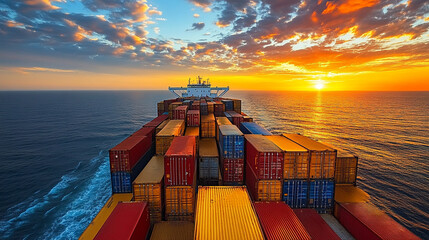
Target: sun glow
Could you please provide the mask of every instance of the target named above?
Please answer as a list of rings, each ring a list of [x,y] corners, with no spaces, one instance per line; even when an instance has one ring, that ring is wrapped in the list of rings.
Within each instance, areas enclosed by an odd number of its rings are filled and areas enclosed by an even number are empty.
[[[314,88],[316,88],[318,90],[322,90],[325,86],[325,82],[322,80],[317,80],[319,81],[315,81]]]

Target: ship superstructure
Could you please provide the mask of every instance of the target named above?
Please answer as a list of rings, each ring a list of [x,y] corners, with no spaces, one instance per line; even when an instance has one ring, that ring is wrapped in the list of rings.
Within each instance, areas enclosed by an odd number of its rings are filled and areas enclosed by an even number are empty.
[[[195,83],[191,83],[191,79],[189,79],[187,87],[169,87],[169,91],[170,91],[178,97],[210,97],[212,98],[221,97],[229,90],[229,86],[225,87],[211,87],[211,85],[209,79],[205,80],[202,80],[202,77],[198,76],[196,81]]]

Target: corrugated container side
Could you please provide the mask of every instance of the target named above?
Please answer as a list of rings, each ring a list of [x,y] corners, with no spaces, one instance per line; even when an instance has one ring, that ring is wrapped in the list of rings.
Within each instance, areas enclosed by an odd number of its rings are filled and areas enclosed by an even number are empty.
[[[187,115],[187,111],[188,107],[186,106],[177,106],[179,107],[175,107],[177,108],[173,110],[173,118],[171,119],[181,120],[179,119],[183,120],[186,120]]]
[[[244,158],[244,137],[243,135],[235,125],[221,125],[223,126],[219,126],[219,134],[220,132],[219,144],[220,148],[221,156],[225,158],[240,158],[240,159]]]
[[[185,221],[162,221],[164,222],[157,223],[155,224],[151,235],[150,240],[168,240],[172,239],[177,240],[191,240],[193,239],[194,231],[194,224],[193,222]]]
[[[241,113],[241,100],[237,99],[232,99],[234,108],[233,108],[235,112],[240,113]]]
[[[335,178],[336,184],[351,184],[356,185],[357,172],[358,166],[358,157],[347,151],[332,145],[328,143],[322,142],[321,143],[333,149],[337,149],[337,156],[335,166]]]
[[[219,180],[219,158],[217,145],[215,139],[209,138],[201,139],[199,142],[200,147],[199,152],[199,159],[198,163],[199,175],[199,179],[210,180]]]
[[[338,205],[338,215],[337,217],[339,221],[353,236],[356,240],[377,239],[402,240],[404,239],[411,240],[419,238],[379,209],[367,203],[342,203]]]
[[[334,180],[328,179],[320,179],[316,180],[311,180],[310,183],[308,206],[310,208],[315,208],[318,212],[323,213],[327,213],[332,212],[333,208],[334,200],[334,191],[335,187]]]
[[[162,115],[165,111],[164,106],[164,101],[160,101],[162,102],[158,102],[157,105],[157,110],[158,116]]]
[[[152,138],[144,136],[130,136],[109,151],[110,165],[111,172],[124,171],[130,171],[144,155],[147,151],[151,149],[152,145]]]
[[[156,134],[157,134],[167,125],[170,120],[166,120],[164,121],[157,127],[156,128],[154,136],[156,136]]]
[[[283,183],[283,193],[282,200],[291,207],[294,208],[306,208],[307,206],[309,185],[307,180],[285,180]]]
[[[214,113],[214,103],[212,102],[207,102],[208,107],[208,111],[209,115],[210,113]]]
[[[164,100],[164,113],[169,111],[169,108],[170,104],[177,101],[177,99],[167,99],[169,100]]]
[[[284,155],[280,148],[279,148],[267,138],[261,135],[247,134],[249,135],[245,135],[246,143],[246,164],[250,166],[255,173],[258,179],[282,179],[283,175]]]
[[[207,115],[208,113],[208,104],[206,102],[202,102],[201,104],[200,102],[200,109],[201,115]]]
[[[232,100],[228,100],[224,99],[226,100],[222,100],[220,101],[224,104],[225,108],[225,111],[234,111],[234,105]]]
[[[311,240],[310,235],[289,206],[282,202],[253,202],[254,206],[258,216],[260,222],[266,236],[267,240],[277,240],[281,239],[288,240],[298,240],[296,239],[305,240]]]
[[[119,202],[123,202],[123,201],[127,202],[132,200],[133,198],[133,194],[129,193],[124,193],[120,194],[114,194],[110,197],[102,208],[96,216],[91,222],[79,238],[79,240],[93,240],[96,235]]]
[[[148,137],[154,141],[155,137],[155,133],[156,127],[142,127],[142,128],[133,133],[132,136],[144,136]]]
[[[224,115],[225,107],[223,103],[221,102],[215,102],[214,105],[214,115],[217,117],[223,117]]]
[[[200,111],[198,110],[189,110],[187,113],[187,126],[190,127],[198,127],[200,124]]]
[[[194,240],[222,239],[235,239],[258,240],[264,239],[263,233],[245,187],[228,187],[224,186],[208,187],[202,187],[200,186],[198,190],[198,198],[196,210]]]
[[[165,182],[165,186],[176,185],[186,185],[190,186],[194,184],[194,180],[196,168],[196,152],[195,154],[196,146],[196,141],[195,137],[187,136],[180,136],[174,138],[170,147],[166,153],[164,158]]]
[[[201,116],[201,137],[206,138],[216,137],[215,136],[215,118],[213,114],[208,114],[210,115]]]
[[[240,127],[240,126],[243,121],[243,116],[240,114],[234,111],[228,111],[224,113],[232,123],[238,127]]]
[[[171,144],[175,136],[179,136],[183,135],[185,128],[185,124],[184,120],[170,120],[167,124],[156,136],[156,154],[163,155],[167,151]]]
[[[313,209],[293,209],[295,214],[304,226],[309,234],[313,240],[342,240],[331,228],[319,214]]]
[[[193,221],[194,214],[195,192],[195,186],[165,186],[165,210],[166,220],[171,221]]]
[[[168,112],[170,120],[171,119],[173,119],[173,111],[178,107],[182,105],[182,102],[174,102],[170,104],[169,107]]]
[[[161,115],[157,117],[156,118],[142,126],[145,127],[155,127],[155,128],[165,120],[169,117],[166,115]]]
[[[197,110],[200,111],[200,103],[199,102],[195,102],[191,105],[191,109],[193,110]]]
[[[224,125],[232,125],[232,124],[229,120],[228,118],[224,117],[216,117],[216,128],[215,132],[216,136],[216,140],[219,141],[219,126]]]
[[[258,124],[254,122],[245,122],[243,121],[240,125],[240,130],[245,134],[256,134],[267,135],[271,135],[273,134],[266,129]]]
[[[248,189],[251,196],[254,201],[281,201],[282,187],[282,180],[264,180],[258,179],[256,175],[252,169],[246,164],[246,184]]]
[[[100,230],[97,234],[94,239],[99,240],[111,240],[122,239],[137,240],[146,239],[150,228],[150,221],[149,217],[148,204],[145,202],[131,202],[127,203],[119,203],[115,208],[109,217],[103,225]]]
[[[244,159],[230,158],[223,158],[221,159],[223,178],[223,182],[226,184],[236,183],[237,184],[242,184],[243,182],[244,170]]]

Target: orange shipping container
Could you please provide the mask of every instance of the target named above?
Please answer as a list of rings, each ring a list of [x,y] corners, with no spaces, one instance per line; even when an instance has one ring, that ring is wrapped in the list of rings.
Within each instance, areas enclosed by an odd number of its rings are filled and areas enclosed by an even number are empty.
[[[195,194],[195,190],[194,186],[165,186],[165,214],[166,220],[171,221],[193,221],[194,213]]]
[[[140,174],[136,178],[133,183],[133,192],[135,201],[145,201],[149,203],[150,221],[152,224],[156,222],[160,222],[162,220],[163,202],[162,194],[164,173],[164,156],[154,156],[149,162]]]
[[[156,154],[163,155],[167,151],[173,140],[174,136],[182,136],[184,132],[185,127],[185,123],[184,120],[170,120],[166,125],[156,136]]]
[[[208,111],[209,115],[210,113],[214,113],[214,103],[212,102],[207,102],[208,107]]]
[[[356,185],[357,172],[358,166],[358,157],[340,148],[334,146],[328,143],[322,143],[325,145],[329,147],[337,150],[337,156],[335,170],[335,178],[336,184],[351,184]]]
[[[164,120],[160,125],[159,124],[157,128],[156,126],[155,134],[159,133],[168,123],[170,120],[166,119],[168,120]]]
[[[185,221],[162,221],[164,222],[156,223],[154,226],[150,240],[172,240],[170,239],[179,240],[191,240],[193,239],[194,229],[194,224],[193,222]]]
[[[308,169],[309,163],[308,154],[308,150],[296,143],[282,136],[273,135],[271,136],[265,136],[280,148],[284,153],[284,169],[283,176],[285,180],[296,179],[308,179]]]
[[[329,179],[334,178],[335,170],[335,163],[337,152],[336,150],[326,146],[310,138],[297,134],[282,134],[287,138],[297,143],[308,150],[309,150],[310,156],[309,179]]]
[[[250,194],[251,194],[254,201],[281,201],[282,185],[282,180],[258,180],[256,175],[252,169],[251,169],[247,163],[246,168],[246,184]]]
[[[201,132],[200,136],[203,138],[206,138],[215,137],[215,118],[213,114],[208,114],[210,115],[202,115],[201,118]]]

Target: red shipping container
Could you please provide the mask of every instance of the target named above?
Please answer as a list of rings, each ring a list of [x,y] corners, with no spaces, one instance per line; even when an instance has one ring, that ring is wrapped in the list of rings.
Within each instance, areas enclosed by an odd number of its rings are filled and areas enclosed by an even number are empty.
[[[187,112],[188,107],[186,106],[179,106],[173,110],[173,119],[182,120],[186,120]]]
[[[194,182],[194,178],[196,169],[196,158],[195,154],[196,144],[196,138],[193,136],[179,136],[174,138],[171,144],[164,157],[165,178],[164,178],[166,186],[177,186],[182,185],[192,186]]]
[[[164,111],[167,112],[168,112],[169,108],[169,105],[172,103],[177,101],[179,99],[171,99],[167,100],[164,100]]]
[[[214,103],[214,114],[217,118],[219,116],[224,116],[225,107],[223,103],[218,101]]]
[[[284,155],[281,149],[276,146],[273,142],[269,140],[266,136],[250,134],[245,134],[246,144],[246,162],[253,170],[255,172],[258,179],[282,179],[283,177]]]
[[[227,113],[231,115],[232,119],[232,123],[238,127],[240,127],[240,125],[243,121],[243,116],[240,114],[234,111],[227,111]]]
[[[311,237],[297,217],[289,206],[283,202],[254,202],[254,207],[258,216],[260,222],[266,236],[267,240],[285,240],[289,239],[292,240],[311,240]]]
[[[143,127],[155,127],[155,128],[159,125],[165,120],[168,118],[168,115],[161,115],[157,117],[151,121],[145,124]]]
[[[126,203],[122,202],[117,205],[101,228],[97,234],[94,239],[97,240],[115,240],[119,239],[124,240],[137,240],[146,239],[150,228],[149,209],[147,202],[128,202]]]
[[[200,110],[200,103],[199,102],[195,102],[191,105],[191,109],[194,110]]]
[[[156,127],[144,127],[140,129],[133,133],[132,136],[146,136],[152,138],[150,139],[154,139],[155,135],[154,136],[156,129]]]
[[[189,110],[187,113],[187,126],[192,127],[196,127],[200,125],[200,111],[198,110]]]
[[[222,163],[222,167],[223,183],[228,182],[243,183],[244,163],[244,159],[238,159],[222,158],[221,163]]]
[[[310,235],[313,240],[327,240],[325,239],[334,240],[342,240],[331,228],[319,214],[313,209],[293,209],[294,212],[306,229]]]
[[[353,236],[356,240],[377,239],[401,240],[405,239],[409,240],[420,239],[404,227],[395,221],[385,213],[368,203],[361,202],[357,203],[343,203],[337,204],[336,216],[339,221]]]
[[[152,138],[144,136],[131,136],[126,139],[113,148],[109,150],[110,166],[112,172],[125,171],[129,172],[135,165],[144,155],[152,146]]]

